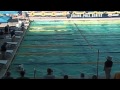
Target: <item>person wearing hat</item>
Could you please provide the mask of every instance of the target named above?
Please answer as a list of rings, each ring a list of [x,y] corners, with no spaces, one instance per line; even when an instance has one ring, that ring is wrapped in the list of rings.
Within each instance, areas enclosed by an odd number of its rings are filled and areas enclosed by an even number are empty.
[[[110,79],[111,74],[110,76],[112,65],[113,65],[112,58],[113,57],[107,56],[106,60],[107,58],[107,61],[105,61],[104,66],[104,70],[106,75],[106,79]]]

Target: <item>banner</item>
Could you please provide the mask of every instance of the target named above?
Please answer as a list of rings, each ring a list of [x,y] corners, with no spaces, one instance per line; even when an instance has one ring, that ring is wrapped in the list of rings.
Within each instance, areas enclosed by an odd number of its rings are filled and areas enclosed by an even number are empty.
[[[88,14],[71,14],[71,16],[67,18],[109,18],[120,17],[120,14],[92,14],[86,13]]]

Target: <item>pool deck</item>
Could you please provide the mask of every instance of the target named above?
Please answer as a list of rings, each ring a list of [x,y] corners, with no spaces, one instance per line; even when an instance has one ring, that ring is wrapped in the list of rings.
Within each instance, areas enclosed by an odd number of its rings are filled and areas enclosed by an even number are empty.
[[[6,72],[9,68],[9,67],[11,64],[12,60],[13,60],[16,53],[23,38],[25,33],[29,26],[29,22],[27,25],[25,23],[25,29],[21,35],[20,33],[20,38],[16,38],[15,42],[17,42],[17,43],[15,47],[10,47],[6,49],[9,50],[13,50],[13,51],[12,55],[11,53],[9,57],[8,55],[5,60],[9,60],[7,62],[7,64],[3,65],[3,66],[0,71],[0,77],[1,79],[3,75],[4,76]],[[11,34],[6,34],[2,35],[3,40],[2,38],[0,41],[0,45],[2,45],[4,42],[8,42],[8,39],[5,37],[10,35]],[[17,26],[15,25],[19,22],[15,22],[13,23],[9,23],[9,26]],[[4,27],[8,24],[4,24],[4,23],[0,25],[0,27]],[[1,59],[1,54],[0,56],[0,61]]]

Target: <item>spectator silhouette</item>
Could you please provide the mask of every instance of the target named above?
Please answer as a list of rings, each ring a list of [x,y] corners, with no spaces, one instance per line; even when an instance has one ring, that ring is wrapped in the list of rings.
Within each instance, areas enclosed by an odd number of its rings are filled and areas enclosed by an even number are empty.
[[[11,39],[14,34],[15,36],[15,30],[12,30],[10,34],[11,34]]]
[[[110,76],[112,66],[113,64],[112,59],[113,58],[109,56],[105,59],[107,59],[107,61],[105,61],[104,66],[104,70],[106,75],[106,79],[110,79],[111,75]]]
[[[97,77],[98,76],[94,75],[93,74],[92,79],[97,79]]]
[[[22,22],[21,26],[21,30],[24,31],[24,26],[25,26],[23,22]]]
[[[27,77],[25,77],[25,71],[20,71],[20,77],[16,78],[17,79],[30,79]]]
[[[68,75],[64,75],[64,79],[68,79]]]
[[[80,79],[84,79],[85,76],[83,72],[82,74],[81,72]]]
[[[4,45],[1,46],[1,49],[2,59],[6,59],[6,53],[7,47],[7,43],[6,42],[2,44]]]
[[[10,72],[6,72],[5,76],[1,78],[4,79],[13,79],[13,77],[11,77],[11,73]]]
[[[53,74],[53,70],[49,68],[47,70],[47,75],[44,76],[44,79],[55,79],[55,76]]]
[[[25,65],[21,64],[19,66],[18,64],[17,71],[19,72],[24,71],[24,66]]]
[[[12,42],[16,41],[15,40],[15,30],[12,30],[10,34],[11,34]]]

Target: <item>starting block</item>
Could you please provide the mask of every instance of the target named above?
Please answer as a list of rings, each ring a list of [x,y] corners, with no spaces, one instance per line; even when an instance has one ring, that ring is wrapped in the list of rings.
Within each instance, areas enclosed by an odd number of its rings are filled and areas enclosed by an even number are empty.
[[[6,39],[13,39],[9,36],[6,36]],[[20,39],[22,37],[20,36],[16,36],[14,37]]]
[[[8,53],[12,54],[13,52],[13,50],[6,50],[6,53]]]
[[[16,46],[18,42],[6,42],[8,43],[8,47],[12,47]]]
[[[8,44],[17,45],[18,42],[7,42]]]
[[[9,60],[0,60],[0,64],[2,64],[6,65],[8,61]]]
[[[0,64],[4,66],[6,69],[6,65],[8,61],[8,60],[0,60]]]
[[[15,33],[23,33],[23,31],[15,31]]]
[[[6,53],[8,53],[12,54],[13,52],[13,50],[6,50]],[[0,53],[1,55],[1,51]]]

